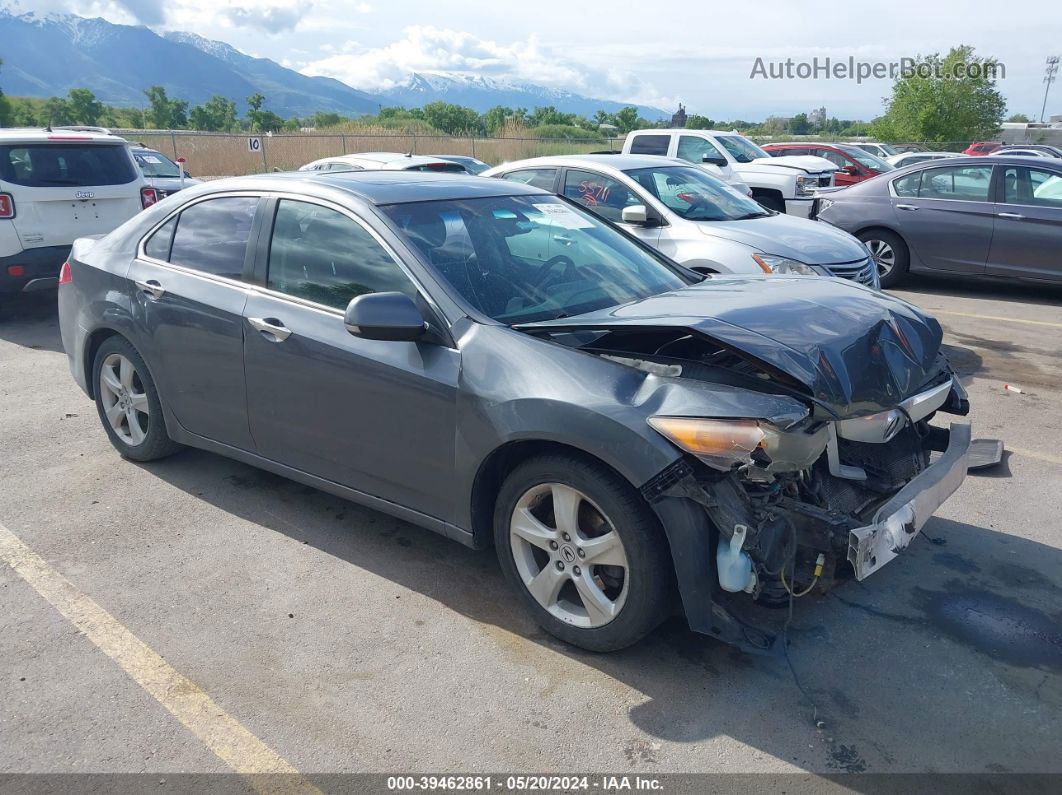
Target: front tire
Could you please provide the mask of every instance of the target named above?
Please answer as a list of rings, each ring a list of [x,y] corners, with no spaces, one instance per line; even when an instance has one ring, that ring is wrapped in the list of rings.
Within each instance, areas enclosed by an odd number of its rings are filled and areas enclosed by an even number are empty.
[[[112,336],[102,343],[94,358],[92,373],[97,410],[104,428],[112,444],[123,457],[138,461],[151,461],[171,455],[183,447],[168,436],[159,395],[146,364],[135,347],[122,337]]]
[[[881,287],[886,288],[894,286],[899,283],[907,274],[909,266],[909,250],[905,242],[901,237],[890,231],[879,229],[872,229],[859,233],[858,238],[867,245],[875,262],[878,272]]]
[[[667,545],[655,516],[635,489],[601,464],[573,455],[558,454],[533,458],[518,466],[506,479],[499,493],[494,518],[496,548],[502,570],[544,630],[571,644],[592,651],[613,651],[633,645],[668,616],[673,572]]]

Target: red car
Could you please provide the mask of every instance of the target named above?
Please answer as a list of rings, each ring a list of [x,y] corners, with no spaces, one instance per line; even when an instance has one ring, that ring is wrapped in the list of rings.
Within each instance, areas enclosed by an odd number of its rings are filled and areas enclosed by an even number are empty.
[[[894,169],[889,163],[855,146],[841,143],[795,142],[793,143],[771,143],[762,147],[773,156],[794,155],[810,155],[826,158],[840,169],[835,173],[834,185],[843,186],[854,184]]]
[[[963,154],[974,156],[983,156],[989,154],[1002,146],[1000,142],[974,142],[967,148],[963,150]]]

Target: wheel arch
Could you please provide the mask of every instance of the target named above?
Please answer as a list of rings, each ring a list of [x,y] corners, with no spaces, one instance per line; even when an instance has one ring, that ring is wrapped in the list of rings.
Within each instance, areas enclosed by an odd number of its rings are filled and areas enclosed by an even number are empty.
[[[123,333],[112,327],[104,326],[95,329],[86,336],[83,351],[83,364],[87,391],[90,398],[96,399],[96,386],[93,371],[93,366],[97,352],[107,339],[117,336],[133,344]]]

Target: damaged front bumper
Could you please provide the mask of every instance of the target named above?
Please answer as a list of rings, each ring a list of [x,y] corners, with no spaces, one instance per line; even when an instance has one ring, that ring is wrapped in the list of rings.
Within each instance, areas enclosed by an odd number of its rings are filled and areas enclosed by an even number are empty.
[[[971,441],[971,425],[951,424],[948,446],[940,458],[913,479],[875,512],[872,522],[868,525],[851,530],[849,534],[848,561],[852,564],[856,580],[863,580],[899,555],[910,543],[937,509],[960,487],[966,475]]]

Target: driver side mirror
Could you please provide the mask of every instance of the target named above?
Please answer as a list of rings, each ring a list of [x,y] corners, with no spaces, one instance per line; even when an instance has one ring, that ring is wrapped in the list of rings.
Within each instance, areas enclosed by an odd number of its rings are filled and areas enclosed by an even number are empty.
[[[414,301],[408,295],[398,292],[382,292],[359,295],[350,301],[344,315],[344,325],[348,332],[359,338],[386,341],[415,341],[424,336],[428,327],[426,320]]]
[[[853,165],[847,165],[840,168],[840,172],[846,174],[850,176],[859,176],[859,170],[857,166]]]
[[[627,206],[623,208],[621,214],[622,222],[628,224],[650,227],[654,227],[662,225],[662,219],[656,211],[649,208],[643,204]]]
[[[706,154],[702,158],[703,163],[716,166],[721,168],[727,166],[727,160],[723,157]]]

